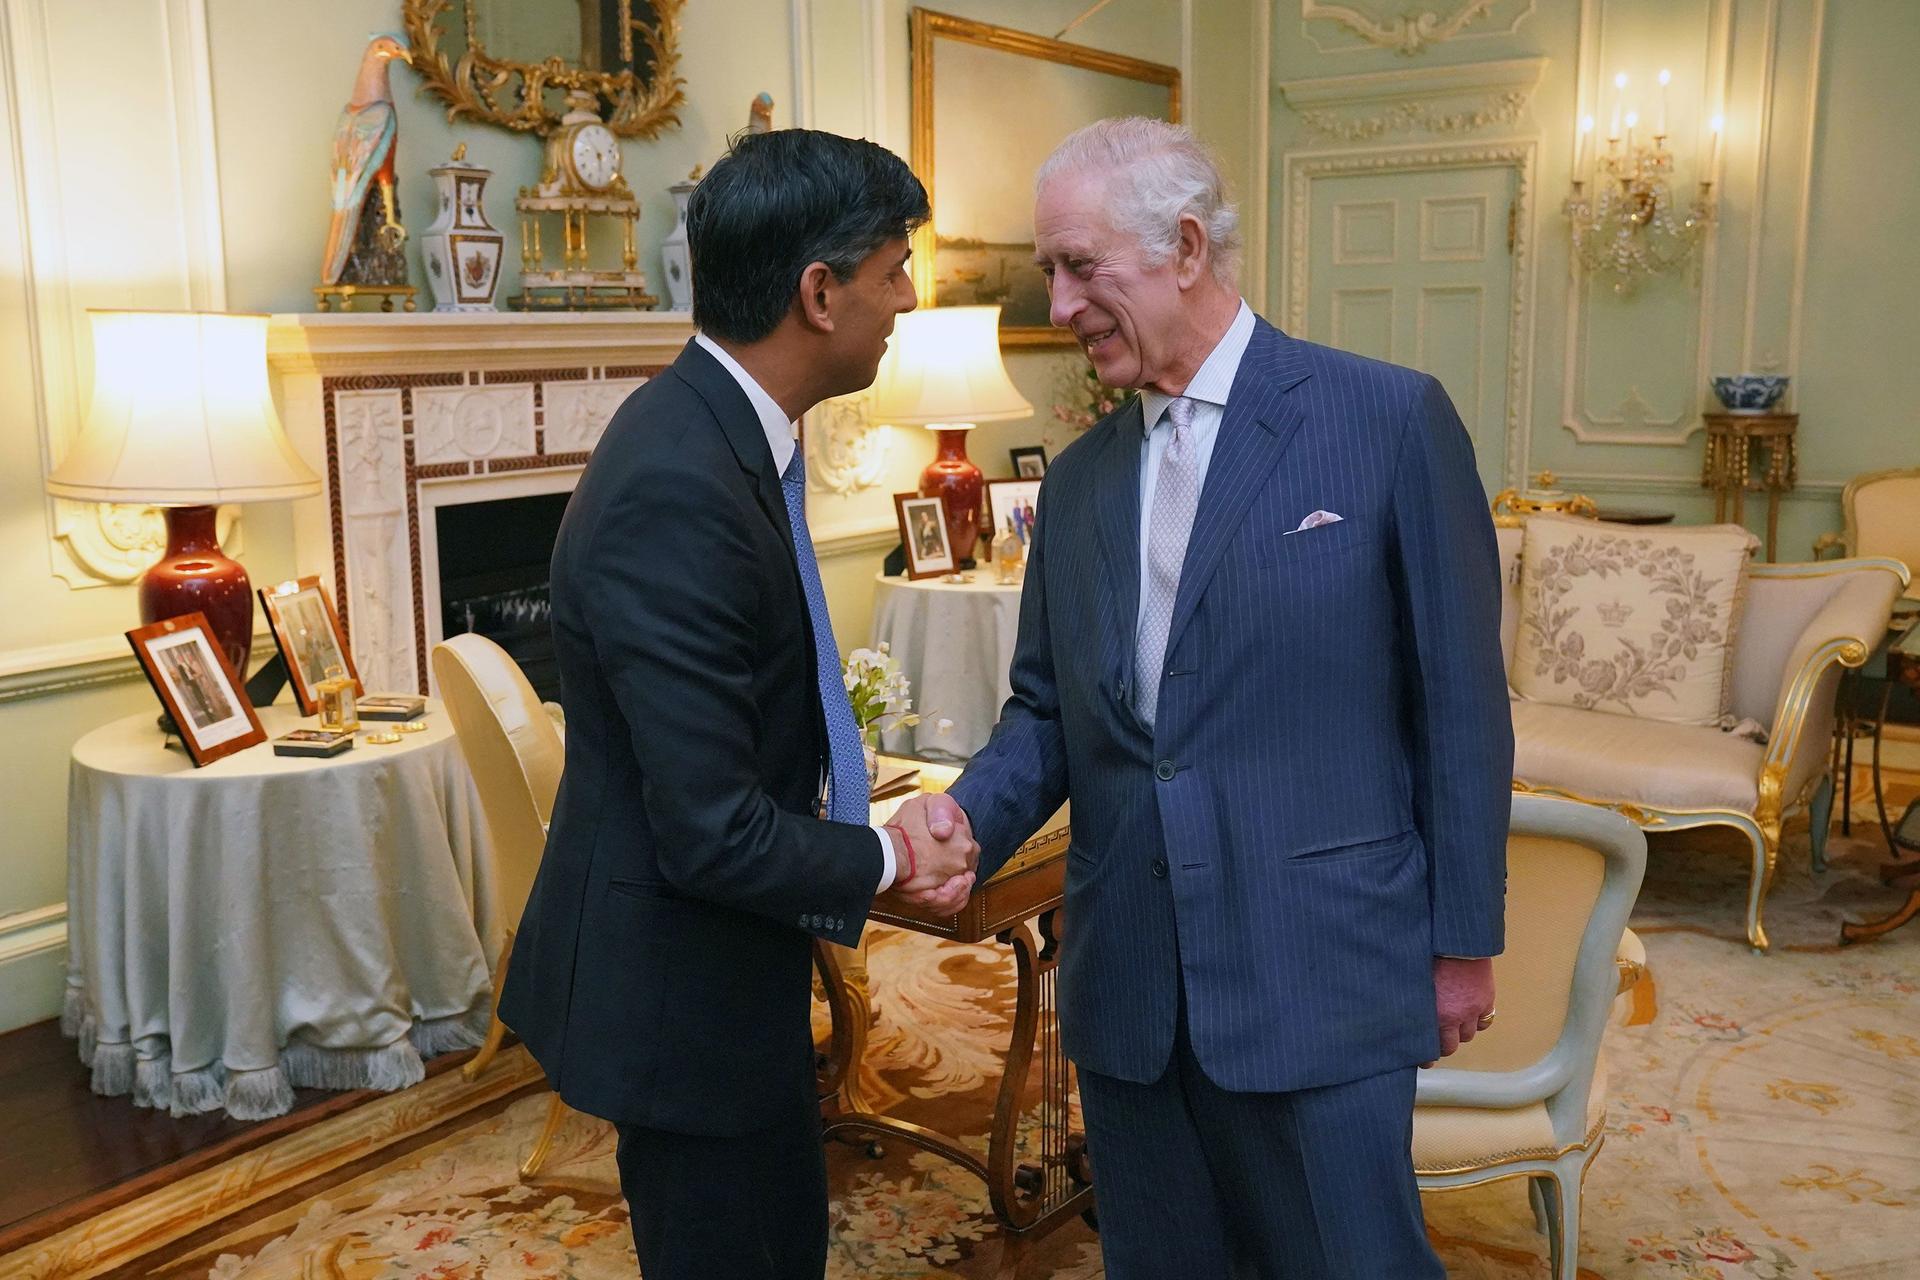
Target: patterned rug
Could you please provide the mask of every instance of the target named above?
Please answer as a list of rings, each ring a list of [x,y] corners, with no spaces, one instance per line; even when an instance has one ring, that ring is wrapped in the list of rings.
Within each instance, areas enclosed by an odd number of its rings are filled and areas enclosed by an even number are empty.
[[[1738,846],[1698,835],[1658,845],[1636,917],[1659,985],[1660,1011],[1651,1025],[1608,1030],[1611,1093],[1606,1145],[1587,1179],[1581,1255],[1583,1276],[1702,1280],[1892,1280],[1920,1276],[1920,923],[1860,948],[1835,947],[1840,920],[1883,916],[1898,900],[1871,875],[1885,851],[1856,785],[1854,838],[1832,842],[1833,869],[1818,879],[1808,872],[1804,836],[1790,848],[1767,911],[1776,951],[1757,958],[1742,944],[1745,864]],[[235,1280],[512,1280],[632,1278],[636,1268],[607,1125],[572,1115],[538,1181],[523,1186],[513,1172],[543,1120],[547,1095],[534,1092],[480,1119],[464,1118],[403,1155],[388,1153],[306,1192],[260,1207],[142,1261],[137,1275]],[[970,1138],[981,1150],[1011,1008],[1012,966],[1000,948],[955,946],[883,929],[872,940],[869,967],[879,1022],[869,1053],[870,1083],[896,1114]],[[942,1161],[892,1145],[876,1160],[857,1147],[831,1148],[832,1240],[828,1273],[834,1280],[993,1276],[1000,1251],[980,1182]],[[1546,1276],[1545,1243],[1535,1231],[1522,1182],[1426,1197],[1429,1229],[1452,1277],[1501,1280]],[[1030,1254],[1022,1276],[1088,1280],[1103,1275],[1096,1235],[1075,1220]],[[1920,791],[1920,774],[1899,774],[1890,793],[1896,811]]]

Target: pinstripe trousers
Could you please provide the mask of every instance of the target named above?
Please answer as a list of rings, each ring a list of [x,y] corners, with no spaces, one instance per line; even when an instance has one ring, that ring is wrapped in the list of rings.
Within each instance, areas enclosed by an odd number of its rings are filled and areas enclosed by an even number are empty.
[[[1412,1115],[1417,1069],[1408,1067],[1336,1085],[1279,1093],[1226,1091],[1208,1079],[1192,1051],[1182,998],[1171,1061],[1159,1080],[1145,1085],[1078,1070],[1106,1280],[1443,1280],[1444,1271],[1426,1238],[1411,1159]]]

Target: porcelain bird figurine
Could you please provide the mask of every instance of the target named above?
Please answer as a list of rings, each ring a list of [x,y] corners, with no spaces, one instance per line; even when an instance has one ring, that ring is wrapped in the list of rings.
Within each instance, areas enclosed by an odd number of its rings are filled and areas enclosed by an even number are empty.
[[[322,285],[339,284],[352,250],[370,186],[379,184],[383,222],[378,232],[380,246],[389,253],[397,251],[407,236],[398,219],[394,187],[397,120],[390,87],[389,62],[396,58],[411,64],[410,49],[400,37],[384,33],[372,38],[362,58],[351,99],[342,112],[334,134],[331,181],[332,216],[321,274]]]

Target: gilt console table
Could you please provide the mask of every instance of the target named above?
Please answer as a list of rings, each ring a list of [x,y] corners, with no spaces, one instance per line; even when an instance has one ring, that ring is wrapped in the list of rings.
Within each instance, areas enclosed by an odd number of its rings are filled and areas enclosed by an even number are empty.
[[[1775,561],[1780,495],[1792,490],[1797,480],[1796,413],[1709,413],[1702,416],[1708,433],[1700,484],[1714,493],[1716,524],[1730,517],[1735,524],[1744,523],[1744,496],[1749,491],[1767,493],[1766,558]],[[1763,451],[1764,458],[1758,477],[1752,476],[1752,462],[1755,444]]]

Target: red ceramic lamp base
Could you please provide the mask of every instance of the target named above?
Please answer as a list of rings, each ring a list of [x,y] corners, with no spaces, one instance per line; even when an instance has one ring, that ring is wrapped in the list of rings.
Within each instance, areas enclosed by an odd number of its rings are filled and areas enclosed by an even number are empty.
[[[139,586],[141,617],[146,624],[198,611],[206,615],[217,641],[239,675],[245,675],[252,634],[253,597],[246,569],[220,552],[216,528],[216,509],[212,506],[166,507],[168,544],[165,556],[147,571]]]
[[[979,535],[979,514],[983,485],[982,471],[967,458],[965,441],[969,428],[940,428],[938,432],[938,452],[921,476],[920,492],[922,496],[938,496],[942,499],[949,539],[958,568],[973,568]]]

